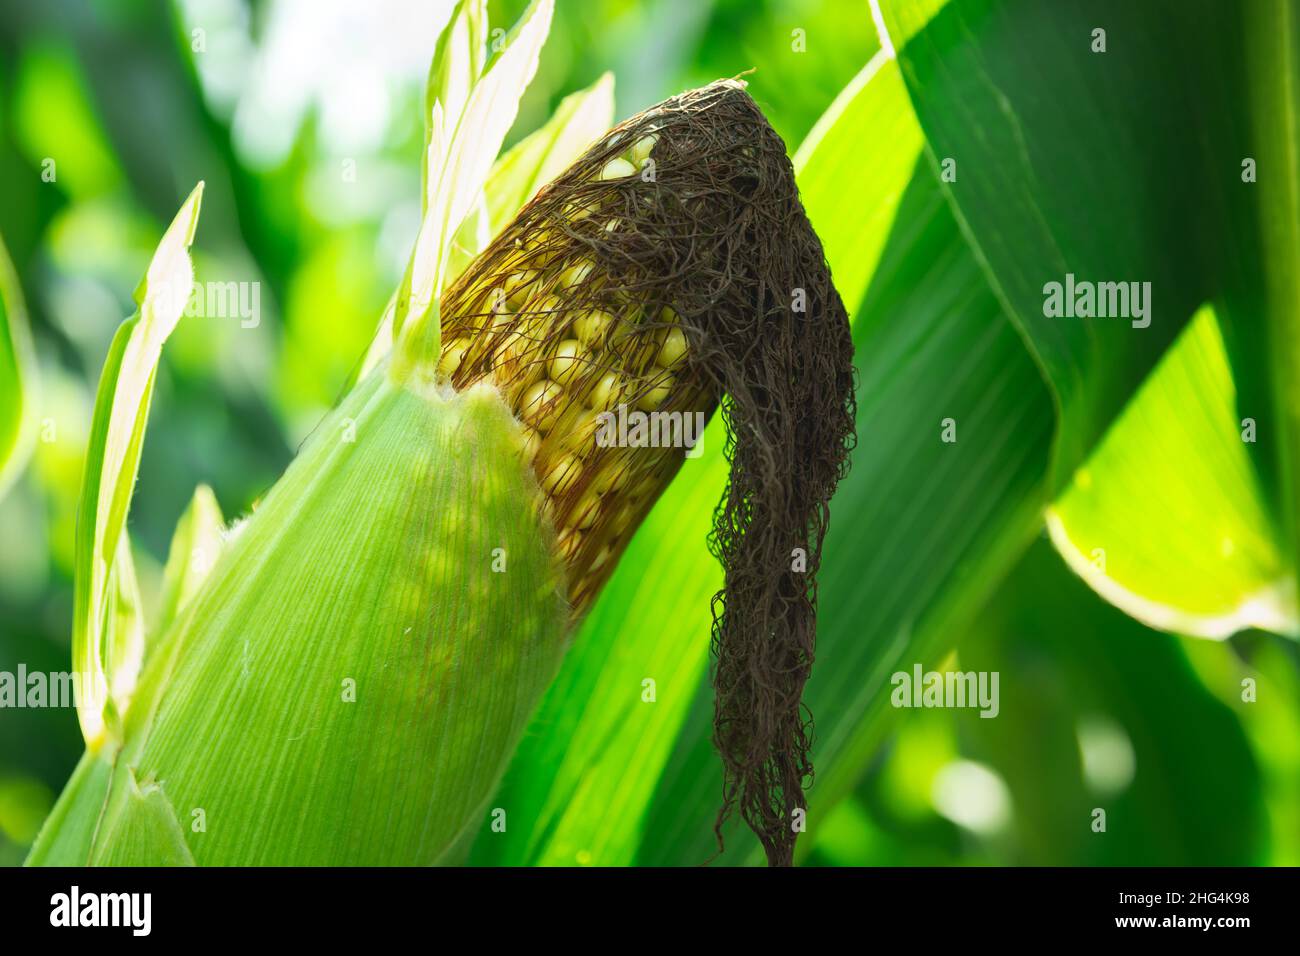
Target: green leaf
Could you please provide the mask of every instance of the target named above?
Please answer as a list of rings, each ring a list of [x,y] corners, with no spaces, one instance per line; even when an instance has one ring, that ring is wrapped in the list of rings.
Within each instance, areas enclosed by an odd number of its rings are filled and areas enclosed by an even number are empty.
[[[50,814],[44,822],[25,863],[29,866],[84,866],[90,862],[96,832],[107,799],[114,770],[112,763],[104,753],[92,753],[88,750],[83,755]]]
[[[156,781],[147,781],[141,785],[129,766],[120,777],[125,784],[109,802],[90,863],[96,866],[194,866],[195,862],[186,842],[185,835],[175,810],[163,791],[163,785]]]
[[[449,260],[447,283],[452,282],[474,257],[490,240],[538,190],[575,161],[589,144],[612,126],[613,106],[612,75],[606,74],[591,87],[566,97],[546,124],[517,144],[495,163],[484,189],[486,203],[482,217],[490,234],[485,237],[477,232],[478,220],[474,216],[464,224],[458,236],[458,242],[463,248]],[[396,292],[386,309],[358,377],[363,378],[390,353],[393,335],[392,329],[397,297]],[[467,238],[466,231],[472,226],[476,227]]]
[[[462,223],[478,201],[493,163],[516,116],[520,99],[536,71],[539,53],[548,35],[554,0],[534,0],[505,39],[503,47],[473,87],[459,116],[451,116],[438,101],[431,108],[426,196],[427,206],[407,272],[395,304],[393,323],[396,350],[394,373],[402,377],[414,365],[436,361],[440,350],[437,300],[444,282],[450,245]]]
[[[188,252],[196,228],[203,187],[201,182],[187,199],[163,237],[136,294],[138,312],[122,324],[112,341],[98,387],[82,487],[76,539],[73,636],[73,670],[83,676],[87,690],[78,706],[78,717],[87,746],[95,752],[129,705],[128,698],[112,691],[130,686],[135,676],[129,671],[135,654],[127,629],[111,626],[118,612],[116,594],[135,574],[121,565],[130,562],[129,549],[123,549],[127,513],[137,473],[157,365],[163,344],[181,317],[194,279]]]
[[[1248,625],[1295,633],[1293,568],[1300,555],[1295,506],[1300,443],[1295,386],[1295,317],[1300,303],[1298,153],[1290,127],[1275,118],[1293,113],[1299,28],[1285,3],[1226,5],[1209,1],[1043,5],[1029,0],[926,3],[890,0],[884,20],[903,41],[900,57],[935,163],[952,164],[945,188],[991,283],[1044,370],[1061,410],[1052,488],[1070,498],[1072,522],[1053,516],[1053,537],[1071,564],[1103,594],[1148,624],[1216,638]],[[1206,301],[1215,301],[1237,385],[1206,349],[1224,350],[1198,332],[1186,359],[1167,370],[1186,406],[1160,405],[1151,391],[1134,419],[1164,430],[1106,438],[1108,454],[1094,455],[1099,443],[1193,313]],[[1085,304],[1069,288],[1117,282],[1145,302],[1122,318],[1077,318],[1060,306]],[[1154,506],[1152,473],[1172,482],[1169,505]],[[1248,418],[1257,438],[1243,447],[1238,433]],[[1093,548],[1108,555],[1105,573],[1092,569]],[[1247,160],[1259,163],[1257,184],[1244,171]],[[1192,394],[1197,375],[1206,375],[1205,394]],[[1205,480],[1191,498],[1188,475]],[[1083,500],[1093,479],[1100,483],[1090,504]]]
[[[159,616],[150,631],[157,636],[166,630],[195,595],[215,564],[224,546],[224,518],[212,490],[207,485],[199,485],[174,531],[164,572]]]
[[[1198,678],[1184,653],[1200,645],[1226,665],[1240,659],[1231,647],[1155,634],[1092,595],[1054,556],[1047,542],[1041,541],[1020,562],[962,639],[959,670],[1000,674],[998,718],[984,720],[973,710],[954,712],[964,755],[988,764],[1002,776],[1010,790],[1014,827],[997,844],[1002,864],[1051,866],[1066,858],[1081,865],[1238,866],[1259,864],[1264,821],[1259,766],[1237,719]],[[1106,810],[1106,835],[1095,834],[1090,827],[1095,807]],[[1218,685],[1240,700],[1240,682],[1229,678]]]
[[[886,0],[881,4],[889,31],[908,38],[897,52],[936,167],[950,174],[944,185],[962,226],[998,297],[1043,369],[1061,410],[1053,485],[1059,489],[1088,453],[1196,308],[1212,294],[1217,265],[1204,240],[1224,225],[1216,204],[1187,201],[1227,175],[1204,145],[1208,138],[1203,102],[1216,103],[1221,76],[1202,68],[1201,51],[1216,48],[1226,5],[1200,0],[1044,4],[1035,0],[961,0],[936,9],[934,1]],[[1130,301],[1131,318],[1070,318],[1049,314],[1049,283],[1065,284],[1069,275],[1086,282],[1149,283],[1142,317]],[[1094,52],[1095,29],[1105,29],[1105,52]]]
[[[439,36],[426,85],[424,103],[425,145],[426,157],[435,133],[433,118],[436,106],[443,124],[455,125],[464,113],[471,91],[481,76],[486,54],[487,15],[486,0],[459,0],[448,22]],[[430,157],[421,165],[422,183],[422,209],[428,211],[429,174],[434,167]]]
[[[1281,0],[1261,0],[1232,6],[1242,37],[1242,52],[1232,65],[1244,73],[1239,86],[1229,86],[1226,116],[1238,118],[1245,103],[1244,131],[1231,126],[1223,137],[1234,230],[1223,232],[1222,254],[1227,274],[1221,319],[1238,383],[1240,415],[1256,419],[1260,433],[1256,455],[1273,510],[1284,530],[1286,562],[1292,569],[1300,565],[1300,388],[1295,371],[1300,367],[1300,136],[1294,118],[1300,108],[1300,20],[1294,4]],[[1254,164],[1253,182],[1246,182],[1246,161]]]
[[[835,284],[853,319],[874,274],[925,141],[914,116],[897,62],[880,50],[839,95],[798,148],[794,158],[802,200],[832,266]]]
[[[0,499],[22,471],[31,452],[35,435],[34,405],[37,385],[35,361],[31,343],[27,317],[19,283],[2,238],[0,236]]]
[[[1236,394],[1213,310],[1207,307],[1192,321],[1049,511],[1048,525],[1057,548],[1077,574],[1107,600],[1152,628],[1203,637],[1222,638],[1252,626],[1298,637],[1295,584],[1283,544],[1277,538],[1236,414]]]
[[[565,97],[545,124],[515,145],[495,164],[487,181],[486,192],[490,226],[493,235],[499,232],[534,195],[576,161],[589,146],[612,127],[614,116],[614,76],[607,72],[589,87]]]

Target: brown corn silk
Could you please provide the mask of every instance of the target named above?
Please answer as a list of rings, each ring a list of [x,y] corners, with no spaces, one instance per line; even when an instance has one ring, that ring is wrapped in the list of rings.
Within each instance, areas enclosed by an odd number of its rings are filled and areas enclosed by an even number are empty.
[[[683,462],[682,447],[607,447],[598,441],[597,415],[607,409],[709,415],[721,404],[730,482],[715,512],[710,546],[725,570],[725,587],[712,599],[716,745],[724,766],[722,805],[714,828],[721,848],[723,824],[736,809],[760,838],[771,865],[791,864],[796,834],[792,819],[811,780],[811,718],[800,699],[814,659],[816,580],[830,497],[847,467],[855,416],[852,344],[845,309],[832,284],[823,251],[801,205],[784,144],[739,81],[725,80],[672,98],[616,127],[533,199],[447,292],[441,303],[443,353],[439,371],[458,389],[485,378],[495,382],[528,429],[528,449],[566,560],[575,618],[591,604],[643,517]]]

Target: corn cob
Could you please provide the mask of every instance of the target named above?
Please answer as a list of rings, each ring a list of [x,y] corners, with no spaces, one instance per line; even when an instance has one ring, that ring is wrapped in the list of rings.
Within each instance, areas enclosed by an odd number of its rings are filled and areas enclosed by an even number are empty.
[[[571,606],[580,617],[608,577],[631,534],[682,463],[681,448],[607,446],[595,432],[615,408],[705,419],[723,402],[732,481],[716,515],[712,545],[726,572],[726,588],[713,600],[716,704],[715,738],[727,773],[717,833],[735,806],[760,837],[773,864],[790,863],[809,765],[810,727],[799,702],[813,659],[816,574],[830,495],[845,470],[854,428],[852,346],[844,308],[830,280],[820,243],[802,211],[785,147],[739,81],[725,80],[669,100],[618,127],[528,205],[444,297],[440,376],[458,388],[491,381],[527,429],[527,451],[542,487],[567,568]]]
[[[681,465],[686,448],[604,440],[601,413],[725,414],[731,481],[711,541],[726,573],[726,590],[714,600],[716,739],[727,772],[720,824],[736,807],[759,835],[773,863],[789,863],[795,838],[790,819],[810,770],[800,694],[812,663],[814,588],[828,501],[844,465],[853,423],[851,348],[845,315],[797,196],[784,145],[738,82],[724,81],[668,101],[613,130],[531,202],[441,298],[441,353],[416,366],[379,365],[331,415],[151,650],[119,739],[84,759],[32,852],[31,863],[431,863],[478,823],[528,716],[559,665],[568,634],[606,580],[642,517]],[[806,549],[804,566],[792,571],[791,549]]]
[[[134,697],[109,782],[90,798],[105,807],[89,843],[71,841],[71,853],[52,853],[38,841],[34,862],[253,864],[431,864],[481,810],[532,707],[558,666],[566,632],[562,586],[550,536],[538,513],[536,486],[519,465],[519,429],[486,388],[447,397],[412,390],[379,373],[366,380],[335,412],[227,547],[200,591],[155,649]],[[342,441],[344,421],[355,429],[355,442]]]

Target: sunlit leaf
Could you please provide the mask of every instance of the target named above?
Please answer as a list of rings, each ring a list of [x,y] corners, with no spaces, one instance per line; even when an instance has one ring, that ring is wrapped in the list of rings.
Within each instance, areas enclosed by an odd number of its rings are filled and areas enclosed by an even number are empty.
[[[835,285],[854,318],[877,266],[924,141],[911,107],[897,62],[880,51],[845,88],[811,130],[794,157],[802,199],[832,267]],[[888,148],[868,149],[867,143],[888,144]]]
[[[427,152],[434,135],[432,116],[437,105],[441,122],[455,125],[464,113],[471,91],[481,76],[486,55],[487,12],[486,0],[459,0],[447,24],[438,38],[426,85],[424,102],[425,146]],[[427,161],[421,165],[422,183],[422,208],[427,211],[430,172],[437,167],[433,162]]]
[[[611,128],[614,118],[614,78],[612,73],[605,73],[591,86],[565,97],[545,124],[511,148],[493,167],[485,188],[491,228],[494,234],[507,224],[538,191],[572,164],[597,139]]]
[[[395,355],[394,367],[400,375],[405,366],[437,359],[439,340],[436,301],[444,283],[448,250],[457,230],[480,198],[492,165],[517,114],[519,101],[536,71],[539,53],[548,35],[554,0],[534,0],[504,40],[501,52],[490,62],[470,92],[460,116],[452,116],[436,102],[431,112],[429,140],[425,158],[428,165],[426,192],[427,206],[408,269],[396,301],[393,320],[394,335],[406,344]]]
[[[1049,511],[1048,522],[1054,543],[1073,569],[1102,596],[1151,628],[1220,639],[1251,626],[1297,636],[1295,585],[1286,556],[1274,532],[1243,438],[1254,438],[1236,417],[1236,394],[1213,311],[1205,307],[1183,333]]]
[[[166,630],[197,591],[215,564],[223,548],[224,519],[213,492],[205,485],[200,485],[176,525],[164,570],[161,604],[158,619],[152,623],[151,632],[156,634]]]
[[[161,241],[136,294],[139,310],[118,329],[101,373],[85,467],[77,532],[73,634],[73,670],[84,676],[88,689],[77,709],[85,742],[93,752],[103,743],[106,730],[120,720],[128,699],[111,695],[113,689],[128,686],[135,678],[127,676],[133,652],[129,643],[113,640],[111,623],[117,613],[115,592],[127,572],[114,565],[129,560],[129,551],[122,549],[127,513],[137,473],[157,365],[163,344],[181,317],[194,280],[188,251],[196,228],[203,187],[200,183],[183,205]]]

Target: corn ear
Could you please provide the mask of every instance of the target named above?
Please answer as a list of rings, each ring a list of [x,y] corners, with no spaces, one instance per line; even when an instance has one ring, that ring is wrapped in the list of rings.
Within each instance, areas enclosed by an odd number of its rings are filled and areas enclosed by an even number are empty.
[[[255,865],[426,864],[435,862],[490,797],[537,698],[558,667],[568,625],[552,531],[542,523],[539,492],[520,455],[520,430],[498,397],[485,387],[454,394],[414,390],[381,371],[364,381],[324,425],[224,552],[200,589],[152,653],[125,724],[121,752],[88,758],[114,767],[82,767],[33,850],[32,863]],[[76,823],[96,815],[103,810],[92,841],[74,832]]]

